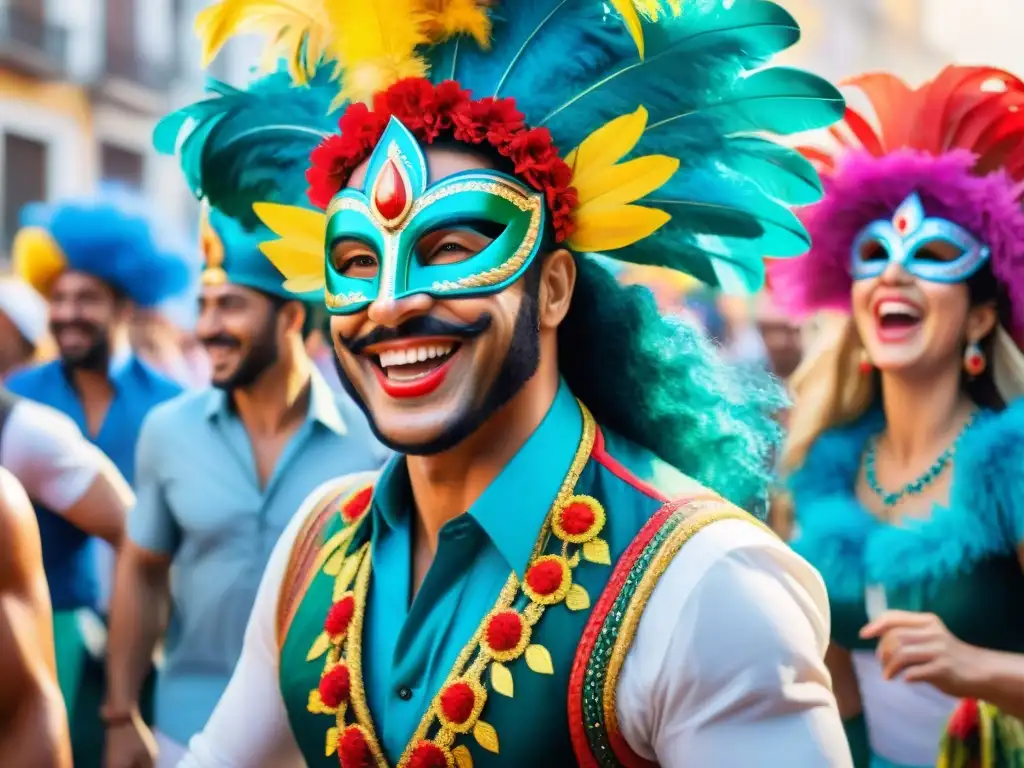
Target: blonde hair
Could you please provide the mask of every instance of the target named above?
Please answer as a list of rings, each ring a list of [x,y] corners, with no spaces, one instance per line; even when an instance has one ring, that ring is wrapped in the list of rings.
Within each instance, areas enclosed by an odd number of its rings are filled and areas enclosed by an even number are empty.
[[[788,433],[781,460],[782,469],[787,473],[802,466],[810,447],[825,430],[835,426],[851,423],[863,415],[875,400],[879,388],[876,374],[865,374],[859,369],[865,353],[852,319],[848,315],[836,313],[822,313],[814,318],[813,338],[808,339],[804,359],[790,378],[790,388],[794,404],[788,416]]]

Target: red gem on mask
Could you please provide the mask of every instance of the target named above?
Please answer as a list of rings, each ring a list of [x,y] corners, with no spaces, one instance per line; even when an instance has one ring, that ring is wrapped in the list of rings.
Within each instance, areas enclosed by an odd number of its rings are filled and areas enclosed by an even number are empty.
[[[398,168],[393,159],[388,159],[379,174],[374,191],[374,204],[381,216],[387,221],[392,221],[399,218],[405,210],[409,199],[404,180]]]
[[[902,234],[906,231],[907,227],[907,219],[903,216],[896,217],[895,226],[898,233]]]

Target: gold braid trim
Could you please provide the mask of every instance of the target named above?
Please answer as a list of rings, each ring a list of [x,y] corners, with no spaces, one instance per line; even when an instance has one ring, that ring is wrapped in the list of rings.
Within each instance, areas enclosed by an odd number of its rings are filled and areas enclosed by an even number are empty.
[[[715,499],[699,498],[688,502],[675,513],[686,517],[662,544],[647,568],[637,589],[626,610],[609,660],[603,695],[603,707],[607,733],[617,733],[619,729],[616,705],[616,693],[621,670],[633,642],[644,610],[657,584],[683,545],[710,524],[723,520],[740,520],[752,523],[775,536],[774,532],[747,512],[720,498]]]
[[[284,575],[278,592],[276,616],[276,634],[278,650],[282,650],[289,629],[303,597],[329,557],[346,542],[351,533],[339,532],[318,548],[316,556],[309,565],[310,549],[316,545],[316,539],[329,524],[329,518],[338,511],[338,505],[353,488],[379,473],[358,473],[341,477],[324,494],[304,521],[293,543]]]

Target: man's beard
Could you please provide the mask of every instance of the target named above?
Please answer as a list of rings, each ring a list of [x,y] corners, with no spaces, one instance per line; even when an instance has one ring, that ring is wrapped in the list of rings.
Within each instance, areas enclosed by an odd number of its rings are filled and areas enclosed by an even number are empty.
[[[540,359],[540,331],[537,289],[528,282],[525,287],[524,296],[517,315],[509,350],[495,380],[480,405],[464,413],[449,428],[427,443],[406,444],[391,440],[379,430],[372,413],[349,379],[336,354],[334,363],[343,387],[349,395],[364,412],[377,439],[393,451],[409,455],[435,455],[454,448],[478,429],[521,390],[537,371]]]
[[[72,328],[89,335],[93,342],[83,351],[69,353],[58,346],[62,363],[64,367],[70,370],[78,370],[104,372],[108,369],[110,361],[112,348],[110,340],[105,329],[90,323],[73,322],[69,323],[52,323],[50,329],[52,337],[57,339],[62,330]]]
[[[271,367],[279,360],[280,351],[275,332],[274,315],[271,319],[253,338],[249,351],[241,361],[234,373],[225,379],[212,382],[215,387],[229,392],[238,389],[246,389],[252,385]],[[204,345],[221,344],[234,347],[241,347],[240,342],[233,337],[221,335],[203,340]]]

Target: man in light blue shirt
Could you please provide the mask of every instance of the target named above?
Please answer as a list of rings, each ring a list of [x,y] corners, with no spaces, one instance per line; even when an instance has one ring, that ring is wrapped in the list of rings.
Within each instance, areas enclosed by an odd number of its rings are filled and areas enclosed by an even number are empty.
[[[119,564],[112,609],[107,707],[107,766],[140,766],[173,765],[191,736],[201,730],[226,685],[240,653],[247,621],[263,571],[275,542],[308,492],[340,473],[376,469],[388,454],[375,440],[362,413],[345,395],[333,393],[304,350],[302,335],[307,308],[281,287],[282,277],[257,249],[261,236],[215,210],[206,211],[201,227],[205,263],[197,333],[210,354],[214,387],[181,397],[153,411],[143,426],[137,453],[137,505],[129,519],[128,538]],[[169,615],[165,640],[166,659],[158,683],[154,737],[138,716],[137,700],[147,661],[161,635],[165,614]]]

